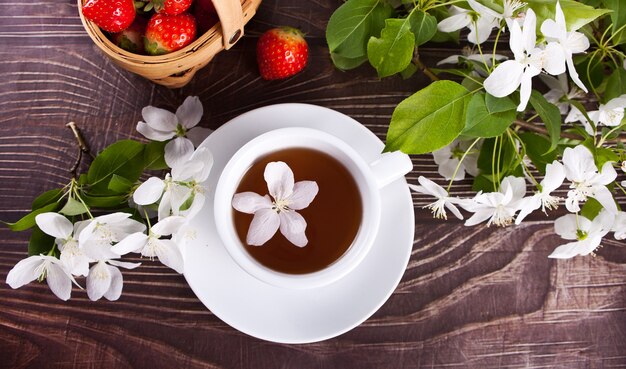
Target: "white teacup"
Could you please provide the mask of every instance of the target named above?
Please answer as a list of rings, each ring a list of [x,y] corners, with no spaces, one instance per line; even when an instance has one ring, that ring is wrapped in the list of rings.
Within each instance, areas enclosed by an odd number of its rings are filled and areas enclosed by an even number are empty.
[[[399,152],[385,153],[372,163],[368,163],[347,143],[332,135],[315,129],[299,127],[292,127],[271,131],[254,138],[237,151],[229,161],[221,174],[215,191],[214,212],[218,233],[230,255],[240,267],[255,278],[274,286],[293,289],[303,289],[323,286],[338,280],[354,269],[365,257],[373,244],[379,229],[381,213],[381,202],[380,189],[411,171],[413,164],[407,155]],[[338,259],[327,267],[319,271],[307,274],[287,274],[273,270],[259,263],[247,253],[237,234],[233,220],[232,199],[244,174],[258,159],[270,153],[291,148],[307,148],[321,151],[333,157],[344,165],[354,178],[360,192],[362,203],[362,221],[356,236],[348,250]]]

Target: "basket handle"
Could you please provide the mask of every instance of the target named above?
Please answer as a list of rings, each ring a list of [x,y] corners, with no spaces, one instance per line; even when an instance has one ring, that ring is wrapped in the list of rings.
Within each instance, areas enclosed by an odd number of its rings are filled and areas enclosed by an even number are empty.
[[[230,49],[243,35],[244,31],[243,27],[244,25],[243,11],[240,0],[212,0],[220,20],[222,32],[223,43],[226,50]]]

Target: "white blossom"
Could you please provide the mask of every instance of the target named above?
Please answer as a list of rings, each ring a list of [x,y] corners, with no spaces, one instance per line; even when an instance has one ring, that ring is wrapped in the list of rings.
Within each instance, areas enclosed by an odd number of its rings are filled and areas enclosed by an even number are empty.
[[[448,145],[432,153],[435,163],[438,164],[438,173],[447,180],[451,180],[454,174],[455,170],[457,170],[454,180],[461,180],[465,178],[465,172],[476,177],[479,173],[477,163],[479,150],[475,149],[468,153],[461,163],[460,159],[464,153],[468,150],[471,145],[471,141],[464,141],[456,139]],[[456,169],[458,165],[458,170]]]
[[[586,94],[576,86],[569,87],[567,75],[564,73],[557,76],[556,78],[550,75],[542,74],[538,77],[551,89],[544,95],[547,101],[552,103],[558,107],[561,115],[569,114],[570,108],[575,108],[565,100],[572,100],[581,98]]]
[[[542,69],[553,75],[557,75],[565,72],[564,57],[559,48],[554,42],[548,44],[545,49],[537,48],[536,43],[536,16],[532,9],[528,9],[522,30],[517,22],[512,22],[509,43],[515,59],[506,61],[497,66],[484,82],[485,90],[492,95],[498,97],[508,96],[520,86],[520,103],[517,108],[518,111],[524,111],[529,100],[532,88],[532,78],[540,74]]]
[[[90,221],[79,234],[78,239],[78,245],[88,257],[94,260],[105,260],[114,259],[118,257],[111,249],[111,245],[120,241],[130,234],[143,231],[146,228],[144,224],[129,218],[132,214],[120,212],[115,213],[109,214],[97,217]]]
[[[469,42],[476,44],[481,44],[489,38],[493,28],[498,26],[498,20],[499,16],[496,12],[474,0],[467,0],[471,10],[462,8],[452,5],[450,11],[451,16],[438,23],[438,29],[442,32],[453,32],[466,27],[471,29],[467,37]]]
[[[190,218],[196,215],[205,202],[205,189],[202,183],[208,178],[213,164],[213,156],[207,148],[203,147],[196,150],[189,158],[173,167],[171,172],[166,175],[164,179],[152,177],[138,187],[133,194],[133,201],[140,205],[150,205],[159,202],[158,215],[160,221],[172,215],[178,215]]]
[[[41,279],[45,278],[50,289],[57,297],[65,301],[69,299],[71,295],[71,284],[76,282],[71,274],[60,260],[52,256],[40,255],[33,255],[19,262],[9,271],[6,281],[12,289],[16,289],[37,279]]]
[[[139,232],[129,235],[121,241],[112,247],[112,251],[120,255],[124,255],[130,252],[139,252],[143,256],[152,258],[157,257],[161,263],[173,269],[179,273],[183,273],[183,258],[179,247],[173,239],[160,239],[164,236],[169,236],[177,232],[186,222],[186,218],[179,216],[170,216],[160,221],[150,228],[147,234]]]
[[[95,301],[103,297],[111,301],[117,300],[121,295],[123,284],[123,277],[118,267],[122,267],[128,269],[133,269],[139,266],[141,263],[131,263],[112,260],[100,260],[92,266],[87,277],[86,284],[87,293],[90,300]]]
[[[416,192],[436,197],[438,200],[424,207],[431,209],[434,217],[441,219],[447,219],[445,208],[449,210],[459,219],[463,219],[463,217],[458,209],[454,204],[459,202],[460,200],[449,196],[448,192],[436,183],[420,175],[418,179],[420,186],[409,184],[409,188]]]
[[[57,213],[51,212],[37,214],[35,220],[40,229],[45,233],[51,236],[55,237],[55,242],[60,252],[60,259],[70,273],[77,276],[86,276],[89,269],[89,263],[94,260],[88,257],[82,249],[78,247],[78,235],[88,223],[87,221],[79,221],[73,225],[67,218]]]
[[[526,192],[526,188],[525,179],[512,176],[508,176],[502,180],[500,188],[498,192],[486,193],[478,193],[473,199],[462,201],[459,204],[467,211],[474,213],[470,218],[466,220],[465,225],[470,226],[478,224],[488,219],[487,226],[494,224],[498,226],[507,226],[513,223],[514,217]]]
[[[611,193],[606,186],[615,180],[617,174],[614,169],[611,162],[606,162],[599,173],[595,164],[592,153],[584,146],[580,145],[573,148],[566,148],[563,154],[563,163],[565,168],[566,178],[571,182],[566,201],[566,207],[571,212],[576,212],[580,211],[580,203],[586,201],[588,197],[592,197],[598,201],[603,207],[613,214],[617,214],[617,207]]]
[[[175,114],[169,111],[151,106],[144,107],[142,111],[142,116],[145,121],[138,122],[136,129],[147,138],[156,141],[164,141],[175,138],[165,145],[165,160],[169,167],[173,167],[187,160],[192,154],[195,146],[197,147],[211,132],[211,130],[197,126],[203,114],[203,107],[198,97],[193,96],[189,96],[177,110]]]
[[[551,192],[559,188],[562,184],[565,178],[565,170],[563,165],[557,161],[546,165],[546,174],[544,178],[540,183],[540,191],[536,192],[533,196],[523,198],[520,203],[520,212],[516,218],[515,224],[520,224],[525,217],[533,211],[540,208],[547,215],[546,209],[552,210],[556,209],[561,198],[551,195]]]
[[[557,219],[554,224],[555,232],[564,239],[573,241],[558,247],[548,256],[551,258],[571,258],[578,255],[587,255],[594,251],[600,244],[602,239],[610,230],[613,223],[613,215],[603,209],[592,221],[584,217],[574,214],[568,214]]]
[[[317,194],[319,189],[317,183],[313,181],[301,181],[294,183],[294,174],[287,164],[283,162],[271,162],[265,167],[264,178],[267,184],[269,193],[271,197],[267,195],[263,196],[252,192],[246,192],[235,194],[232,200],[232,206],[238,211],[254,215],[246,239],[247,244],[257,246],[262,245],[272,238],[278,230],[293,244],[299,247],[304,247],[308,242],[305,232],[307,225],[306,220],[296,211],[308,207]]]
[[[622,211],[619,211],[615,217],[611,230],[612,231],[614,232],[614,236],[616,240],[621,240],[626,239],[626,212]]]
[[[567,29],[564,15],[559,1],[556,2],[556,9],[555,20],[549,19],[545,20],[541,26],[541,31],[548,41],[555,41],[566,62],[570,77],[584,92],[589,92],[580,79],[573,63],[573,54],[581,53],[589,48],[589,41],[585,35],[580,32],[572,31],[568,32]]]

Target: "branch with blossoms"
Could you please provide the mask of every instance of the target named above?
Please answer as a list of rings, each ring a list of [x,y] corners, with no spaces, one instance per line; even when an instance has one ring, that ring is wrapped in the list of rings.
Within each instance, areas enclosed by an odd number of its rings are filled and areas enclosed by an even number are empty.
[[[617,181],[617,168],[626,171],[626,152],[620,136],[625,127],[624,112],[626,105],[626,10],[618,0],[562,0],[551,2],[536,0],[419,0],[411,1],[371,0],[349,0],[336,10],[329,21],[326,34],[331,58],[338,69],[347,70],[368,62],[382,78],[398,74],[406,79],[420,70],[433,82],[399,103],[393,112],[386,140],[386,151],[400,150],[409,154],[431,154],[448,186],[441,186],[431,179],[419,176],[419,185],[410,185],[414,191],[434,197],[435,201],[427,206],[436,218],[447,219],[448,211],[461,220],[469,213],[464,225],[510,226],[521,223],[529,214],[540,211],[546,214],[564,204],[568,214],[554,220],[554,231],[565,240],[549,257],[567,258],[593,253],[611,231],[617,240],[626,239],[626,212],[621,211],[615,195],[625,192],[626,182]],[[420,47],[427,42],[460,42],[460,33],[468,40],[460,53],[439,61],[436,66],[427,66],[419,58]],[[454,182],[462,180],[472,176],[473,198],[460,198],[452,195]],[[565,185],[569,188],[566,198],[557,197],[554,192]]]
[[[152,141],[146,144],[132,140],[121,140],[107,147],[95,157],[87,172],[71,179],[67,185],[45,192],[33,201],[31,212],[16,222],[6,224],[14,231],[32,230],[28,251],[29,257],[18,262],[7,276],[7,283],[13,288],[18,288],[35,280],[46,281],[52,292],[62,300],[70,299],[73,283],[83,290],[76,278],[84,277],[87,296],[94,301],[103,297],[114,302],[120,297],[124,279],[119,268],[133,269],[141,264],[122,261],[124,255],[134,252],[151,259],[155,258],[178,273],[183,273],[184,267],[181,249],[193,231],[187,223],[198,212],[205,200],[204,189],[201,184],[207,179],[212,165],[212,154],[205,148],[194,149],[211,131],[197,126],[203,114],[203,107],[197,97],[188,97],[175,113],[149,106],[142,110],[143,121],[137,123],[137,130]],[[139,180],[146,171],[160,171],[170,169],[164,177],[151,177],[143,182]],[[71,126],[83,150],[85,146],[76,128]]]

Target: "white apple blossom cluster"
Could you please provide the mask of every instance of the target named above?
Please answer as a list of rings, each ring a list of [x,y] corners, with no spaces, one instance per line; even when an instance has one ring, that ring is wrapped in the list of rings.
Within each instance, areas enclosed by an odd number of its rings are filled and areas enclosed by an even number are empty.
[[[481,140],[470,141],[457,139],[449,145],[432,153],[440,175],[450,183],[447,189],[422,176],[418,178],[419,185],[409,185],[413,191],[436,197],[436,201],[426,206],[436,218],[447,219],[446,209],[459,219],[465,219],[459,208],[471,213],[464,225],[471,226],[487,221],[487,225],[507,226],[520,223],[532,212],[539,209],[547,215],[547,210],[554,210],[563,202],[570,214],[559,217],[554,224],[555,232],[569,242],[557,247],[549,257],[554,258],[569,258],[579,255],[588,255],[599,247],[603,237],[612,231],[616,240],[626,239],[626,212],[620,211],[610,189],[617,177],[614,167],[620,164],[608,159],[599,169],[594,160],[594,154],[583,144],[571,144],[562,151],[561,161],[556,160],[546,165],[544,178],[538,183],[528,172],[530,165],[524,164],[524,177],[508,176],[497,182],[500,186],[493,192],[479,192],[472,198],[459,198],[450,195],[451,182],[464,179],[466,173],[476,177],[479,173],[476,162]],[[600,147],[608,135],[600,135],[599,125],[616,129],[623,124],[626,94],[599,105],[598,109],[584,113],[568,102],[583,97],[587,90],[574,68],[573,55],[584,52],[591,45],[584,33],[568,30],[560,3],[556,2],[555,19],[545,19],[539,28],[542,35],[537,37],[536,15],[531,8],[520,11],[526,4],[516,0],[504,0],[504,12],[500,14],[474,0],[467,0],[470,10],[451,6],[450,16],[439,23],[439,31],[451,32],[465,27],[469,28],[468,41],[479,46],[487,40],[495,27],[504,27],[503,19],[509,31],[509,45],[514,57],[492,67],[491,62],[503,59],[501,55],[494,57],[465,53],[466,59],[484,64],[489,73],[483,83],[485,91],[495,97],[505,97],[520,89],[520,101],[516,111],[524,112],[531,95],[533,77],[540,75],[550,90],[545,96],[546,100],[555,104],[567,123],[579,123],[594,140],[594,147]],[[592,197],[603,207],[591,221],[581,214],[583,204]],[[564,185],[569,186],[566,198],[557,197],[552,193]],[[443,59],[440,63],[459,63],[459,56]],[[534,185],[535,191],[527,196],[527,181]],[[575,84],[570,88],[567,75]],[[626,160],[621,165],[626,173]],[[626,180],[620,184],[626,188]]]
[[[213,162],[211,152],[205,148],[194,150],[194,146],[208,136],[209,130],[196,127],[203,113],[203,108],[197,97],[188,97],[175,113],[149,106],[141,111],[146,122],[138,122],[137,130],[150,139],[160,141],[174,138],[165,145],[164,158],[171,171],[164,178],[152,177],[138,186],[129,202],[144,212],[146,224],[131,218],[131,213],[119,212],[94,217],[88,212],[90,219],[78,221],[74,224],[67,218],[59,213],[49,212],[38,214],[35,219],[37,226],[45,233],[55,238],[55,246],[60,253],[59,259],[54,256],[55,247],[46,255],[34,255],[18,262],[8,274],[6,281],[14,289],[36,280],[46,280],[52,292],[63,301],[70,298],[73,283],[82,289],[74,277],[86,277],[87,296],[94,301],[103,297],[114,302],[120,297],[123,285],[123,277],[118,267],[129,269],[137,268],[141,263],[122,262],[120,258],[129,253],[138,253],[151,259],[155,258],[178,273],[183,273],[184,265],[181,250],[187,240],[189,231],[188,221],[199,211],[205,200],[203,182],[208,178]],[[158,223],[151,225],[148,213],[150,207],[158,209]]]

